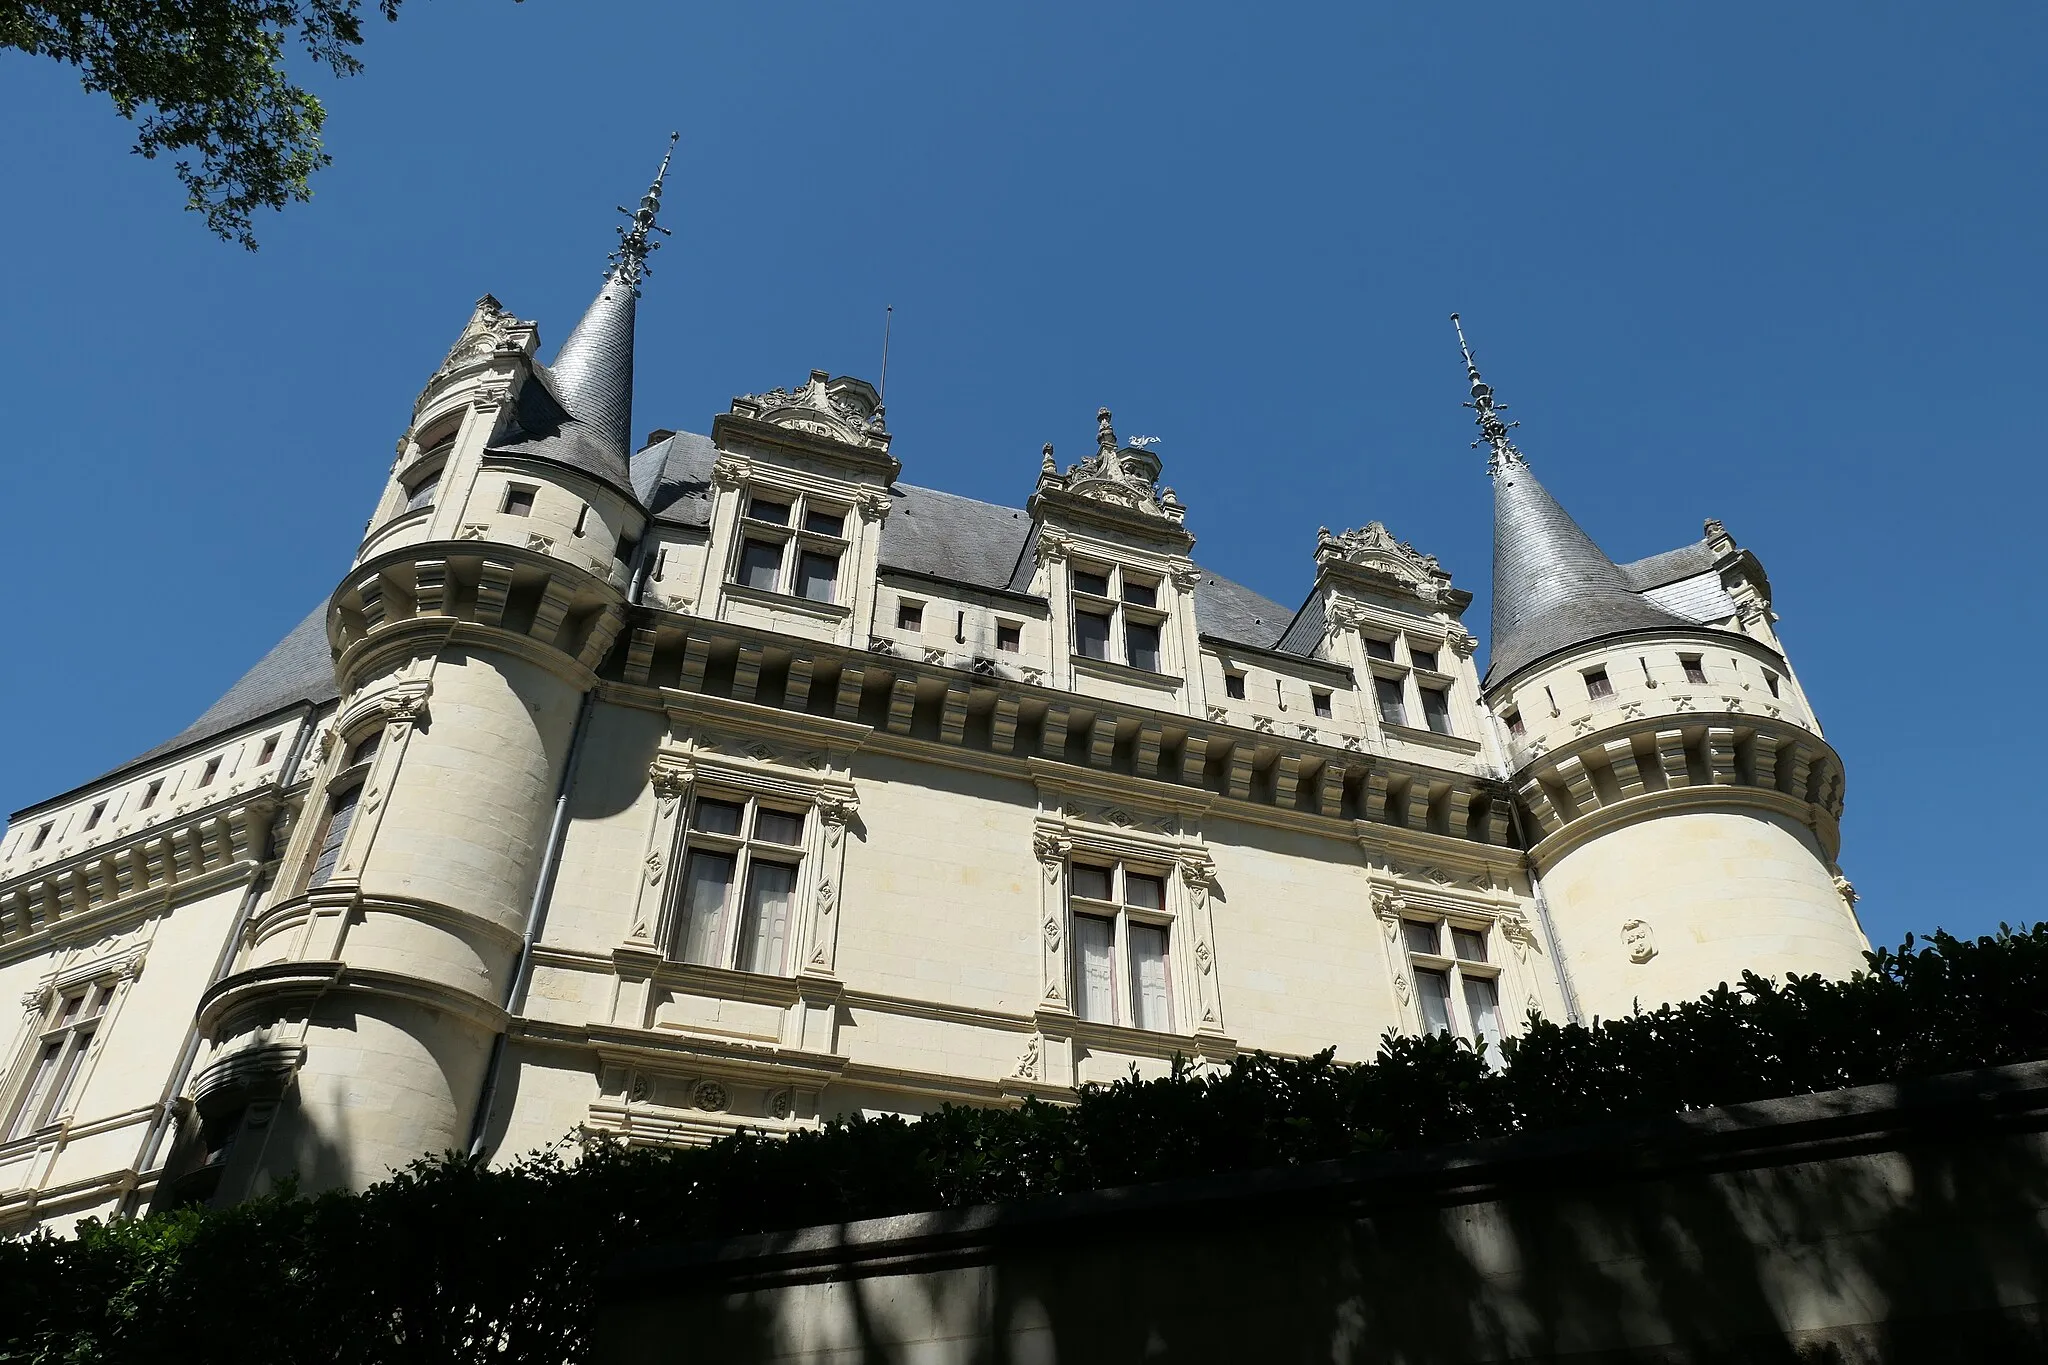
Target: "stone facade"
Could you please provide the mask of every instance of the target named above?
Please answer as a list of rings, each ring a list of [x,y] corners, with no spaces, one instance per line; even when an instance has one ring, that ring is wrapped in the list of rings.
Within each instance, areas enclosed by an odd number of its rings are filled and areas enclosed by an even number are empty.
[[[1104,409],[1087,457],[1064,465],[1048,445],[1023,508],[996,507],[906,484],[875,390],[833,375],[735,400],[703,436],[659,432],[635,453],[576,412],[624,410],[640,261],[630,250],[552,368],[537,364],[538,329],[484,299],[419,399],[360,549],[329,601],[181,737],[105,777],[16,814],[0,842],[0,985],[22,1001],[0,1092],[0,1225],[59,1225],[168,1197],[234,1199],[296,1171],[307,1186],[362,1185],[420,1154],[457,1147],[511,1155],[579,1133],[694,1144],[743,1127],[788,1132],[836,1115],[1065,1098],[1086,1083],[1261,1050],[1369,1058],[1386,1030],[1512,1033],[1529,1012],[1582,1017],[1694,994],[1745,970],[1851,972],[1865,946],[1835,862],[1843,776],[1775,636],[1762,568],[1714,522],[1699,544],[1610,571],[1657,624],[1586,634],[1483,683],[1451,574],[1377,523],[1315,538],[1312,589],[1294,610],[1211,575],[1193,560],[1193,518],[1149,448],[1120,442]]]

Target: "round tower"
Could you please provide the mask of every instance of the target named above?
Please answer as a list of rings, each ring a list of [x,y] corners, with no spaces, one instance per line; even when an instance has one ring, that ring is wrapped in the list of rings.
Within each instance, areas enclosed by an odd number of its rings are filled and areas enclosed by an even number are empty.
[[[535,364],[536,329],[485,297],[419,399],[386,488],[351,569],[332,597],[327,620],[341,701],[318,746],[303,809],[271,900],[253,919],[233,971],[207,995],[201,1020],[214,1047],[192,1082],[206,1164],[222,1198],[237,1198],[293,1172],[304,1187],[363,1186],[423,1154],[467,1147],[558,828],[558,801],[595,671],[621,628],[631,560],[647,518],[632,482],[628,453],[635,313],[668,160],[622,235],[600,293],[548,368]]]
[[[1853,912],[1854,892],[1838,869],[1844,769],[1809,707],[1771,627],[1768,583],[1758,562],[1712,521],[1702,542],[1623,568],[1604,554],[1532,474],[1466,346],[1463,353],[1496,494],[1492,651],[1483,694],[1500,723],[1523,830],[1579,1011],[1608,1017],[1698,995],[1747,971],[1845,976],[1863,967],[1867,943]]]

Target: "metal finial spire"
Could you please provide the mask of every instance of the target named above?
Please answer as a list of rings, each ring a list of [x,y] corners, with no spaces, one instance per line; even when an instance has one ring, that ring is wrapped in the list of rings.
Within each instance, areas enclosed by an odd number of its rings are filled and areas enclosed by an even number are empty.
[[[619,247],[610,256],[613,272],[637,294],[640,281],[652,273],[647,257],[662,244],[649,234],[670,235],[670,230],[657,224],[656,219],[660,206],[662,187],[680,132],[673,132],[654,181],[636,209],[629,210],[620,205],[618,211],[629,216],[630,225],[617,228],[620,239]]]
[[[1098,447],[1101,452],[1113,452],[1117,447],[1117,438],[1113,428],[1111,411],[1106,407],[1100,407],[1097,414],[1098,426]]]
[[[1476,422],[1482,432],[1482,440],[1471,443],[1476,450],[1483,442],[1491,448],[1488,465],[1489,473],[1496,473],[1506,466],[1525,464],[1524,458],[1509,438],[1508,431],[1520,423],[1504,421],[1500,415],[1506,406],[1496,403],[1491,386],[1484,382],[1463,332],[1458,313],[1452,313],[1451,318],[1458,336],[1470,383],[1471,400],[1463,405],[1474,410]]]

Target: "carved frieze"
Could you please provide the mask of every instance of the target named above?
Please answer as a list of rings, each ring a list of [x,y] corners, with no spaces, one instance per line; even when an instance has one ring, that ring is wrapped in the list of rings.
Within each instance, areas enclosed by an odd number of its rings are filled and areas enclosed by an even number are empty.
[[[1333,533],[1327,528],[1320,528],[1315,558],[1319,567],[1346,565],[1356,569],[1379,586],[1389,588],[1431,604],[1443,603],[1451,592],[1451,575],[1441,567],[1435,556],[1420,553],[1410,543],[1397,540],[1381,522],[1374,521],[1359,529]]]

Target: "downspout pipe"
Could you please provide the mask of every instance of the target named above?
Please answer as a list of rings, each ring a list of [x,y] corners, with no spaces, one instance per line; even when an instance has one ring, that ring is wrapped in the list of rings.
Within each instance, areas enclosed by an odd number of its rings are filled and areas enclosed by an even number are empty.
[[[1505,756],[1509,753],[1508,738],[1498,717],[1489,705],[1482,705],[1496,741],[1496,751],[1502,755],[1502,782],[1508,787],[1507,798],[1510,817],[1517,842],[1525,855],[1529,879],[1538,919],[1553,955],[1554,972],[1565,1004],[1569,1022],[1582,1025],[1585,1021],[1573,986],[1560,939],[1557,935],[1539,873],[1533,859],[1528,857],[1530,847],[1521,808],[1513,793],[1512,774],[1508,769]]]
[[[472,1124],[468,1153],[471,1160],[482,1158],[502,1072],[512,1018],[524,1003],[532,958],[554,885],[567,826],[569,798],[595,700],[594,691],[584,695],[560,779],[542,863],[517,954],[502,1003],[507,1018],[505,1026],[494,1035],[483,1084]]]
[[[176,1063],[167,1078],[155,1110],[155,1116],[138,1152],[135,1165],[136,1181],[123,1197],[118,1215],[131,1218],[138,1212],[142,1195],[142,1180],[157,1163],[162,1146],[173,1124],[177,1096],[188,1078],[202,1041],[198,1020],[195,1014]],[[234,959],[260,901],[275,883],[274,875],[266,878],[266,869],[274,873],[276,861],[283,857],[283,850],[276,850],[276,857],[265,857],[252,877],[208,979],[208,987],[224,978]],[[279,773],[294,774],[318,728],[313,707],[303,711],[301,728]],[[274,845],[274,825],[267,839]]]

